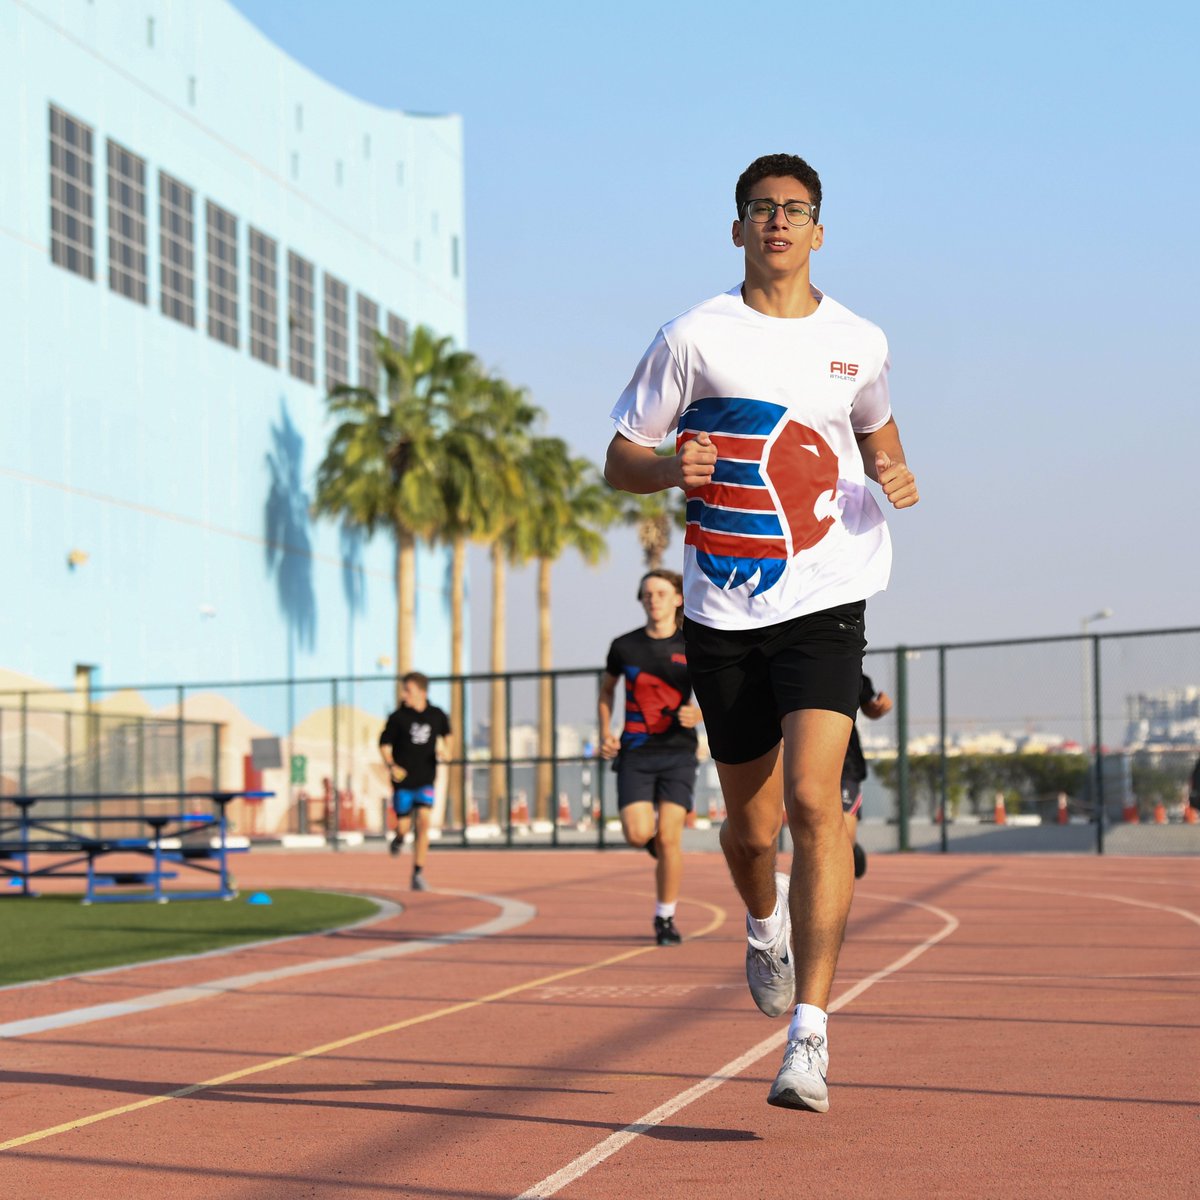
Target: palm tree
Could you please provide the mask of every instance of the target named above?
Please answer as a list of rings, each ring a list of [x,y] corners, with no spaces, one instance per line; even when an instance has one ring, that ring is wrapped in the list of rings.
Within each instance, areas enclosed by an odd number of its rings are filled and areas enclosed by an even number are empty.
[[[601,530],[618,516],[613,493],[602,481],[594,465],[584,458],[573,458],[563,439],[541,437],[532,439],[524,470],[530,493],[514,532],[521,557],[536,558],[538,566],[537,590],[539,641],[539,730],[535,798],[537,818],[548,819],[554,815],[553,772],[550,760],[556,753],[552,688],[551,572],[554,563],[568,549],[576,549],[589,565],[597,564],[608,549]]]
[[[338,421],[318,471],[314,513],[340,518],[372,535],[380,528],[390,529],[396,539],[397,637],[397,694],[400,677],[411,668],[415,617],[415,564],[417,539],[433,537],[442,524],[444,496],[439,481],[438,408],[446,392],[474,363],[473,355],[453,350],[451,340],[420,326],[403,352],[380,337],[378,353],[386,374],[386,394],[381,397],[372,389],[339,387],[328,396],[329,411]]]
[[[520,517],[527,498],[528,485],[523,472],[532,430],[542,413],[528,398],[525,391],[491,375],[483,384],[484,417],[491,436],[491,473],[489,495],[489,522],[483,538],[490,543],[492,601],[490,667],[492,678],[489,712],[491,769],[489,787],[495,813],[496,802],[508,803],[505,760],[508,753],[508,719],[504,673],[507,667],[505,650],[507,567],[511,560],[521,561]]]
[[[490,398],[486,381],[473,363],[470,369],[462,371],[444,388],[439,406],[439,424],[442,430],[438,446],[438,472],[441,490],[441,515],[435,538],[451,547],[450,607],[451,611],[451,736],[453,765],[450,770],[449,791],[451,810],[458,822],[466,823],[464,702],[464,618],[466,551],[470,540],[486,540],[495,525],[497,479],[489,424]]]
[[[642,495],[623,495],[621,516],[625,523],[636,527],[638,540],[643,552],[645,570],[655,570],[661,567],[666,550],[670,543],[672,527],[682,529],[686,523],[686,508],[683,494],[678,489]]]

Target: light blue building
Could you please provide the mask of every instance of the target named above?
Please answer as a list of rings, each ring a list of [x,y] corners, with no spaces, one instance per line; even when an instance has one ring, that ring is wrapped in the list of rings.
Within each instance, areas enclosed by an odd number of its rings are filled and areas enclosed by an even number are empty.
[[[287,57],[223,0],[0,0],[0,354],[6,380],[0,410],[0,554],[5,576],[0,668],[49,683],[65,682],[78,662],[98,665],[104,684],[161,680],[238,680],[375,672],[395,655],[395,549],[384,536],[363,545],[307,511],[328,432],[324,395],[335,383],[376,383],[375,332],[399,342],[419,323],[466,344],[462,137],[460,118],[385,111],[350,97]],[[422,670],[446,672],[449,658],[446,559],[440,550],[419,555],[417,633]]]

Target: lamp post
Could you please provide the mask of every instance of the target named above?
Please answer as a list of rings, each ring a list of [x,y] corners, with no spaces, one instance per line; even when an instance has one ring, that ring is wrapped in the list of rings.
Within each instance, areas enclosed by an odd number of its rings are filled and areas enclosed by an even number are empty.
[[[1093,729],[1093,685],[1092,662],[1093,648],[1088,638],[1089,628],[1092,623],[1113,617],[1112,609],[1106,607],[1088,616],[1081,618],[1082,685],[1083,736],[1081,746],[1086,759],[1089,755],[1092,745],[1095,740],[1095,770],[1090,775],[1090,791],[1098,826],[1103,829],[1103,814],[1100,810],[1100,773],[1102,769],[1100,740]]]

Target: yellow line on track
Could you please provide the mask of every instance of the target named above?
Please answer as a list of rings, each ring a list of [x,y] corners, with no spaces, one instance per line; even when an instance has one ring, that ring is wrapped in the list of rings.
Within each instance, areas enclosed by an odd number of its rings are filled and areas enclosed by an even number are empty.
[[[84,1128],[93,1124],[218,1087],[254,1075],[317,1057],[359,1043],[473,1009],[545,985],[632,959],[658,949],[658,946],[643,946],[582,966],[567,969],[520,984],[514,985],[475,999],[458,1003],[427,1013],[349,1036],[290,1055],[280,1057],[172,1091],[13,1138],[0,1144],[0,1151],[15,1149],[56,1135]],[[690,941],[704,937],[718,929],[726,919],[726,911],[719,906],[696,900],[680,901],[708,909],[713,915],[712,921],[685,940]]]

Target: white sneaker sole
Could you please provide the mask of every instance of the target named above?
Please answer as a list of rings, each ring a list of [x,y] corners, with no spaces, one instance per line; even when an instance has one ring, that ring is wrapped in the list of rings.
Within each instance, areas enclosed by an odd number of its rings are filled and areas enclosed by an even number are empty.
[[[820,1099],[801,1096],[795,1089],[785,1087],[777,1091],[773,1089],[768,1097],[768,1105],[800,1111],[806,1111],[818,1113],[826,1113],[829,1108],[828,1098]]]

